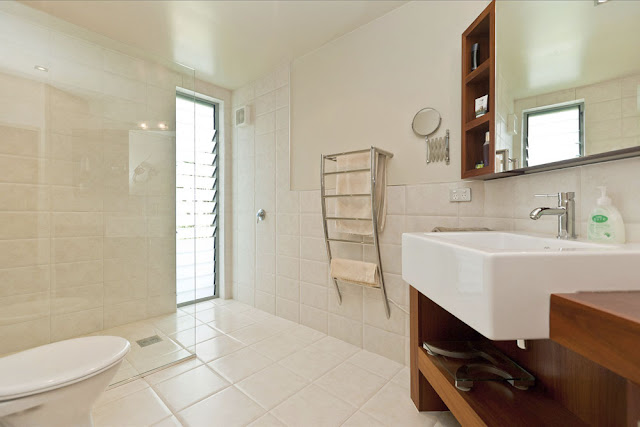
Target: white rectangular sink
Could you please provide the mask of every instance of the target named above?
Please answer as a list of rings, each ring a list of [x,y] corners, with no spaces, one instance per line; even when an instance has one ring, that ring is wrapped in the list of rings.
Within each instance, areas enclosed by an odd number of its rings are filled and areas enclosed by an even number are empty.
[[[549,339],[549,317],[550,295],[554,293],[570,293],[582,291],[640,290],[640,245],[602,245],[580,241],[567,241],[533,235],[501,232],[455,232],[451,233],[404,233],[402,244],[402,270],[404,280],[423,294],[488,338],[494,340],[537,339]]]

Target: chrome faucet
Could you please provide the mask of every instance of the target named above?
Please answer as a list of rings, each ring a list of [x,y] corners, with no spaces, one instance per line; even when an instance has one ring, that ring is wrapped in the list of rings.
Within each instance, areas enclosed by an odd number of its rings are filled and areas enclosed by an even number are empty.
[[[538,207],[531,211],[530,216],[531,220],[537,220],[544,215],[558,215],[558,239],[576,239],[577,237],[575,229],[575,192],[561,192],[556,194],[546,194],[536,195],[536,197],[558,197],[558,205],[556,208],[544,207]]]

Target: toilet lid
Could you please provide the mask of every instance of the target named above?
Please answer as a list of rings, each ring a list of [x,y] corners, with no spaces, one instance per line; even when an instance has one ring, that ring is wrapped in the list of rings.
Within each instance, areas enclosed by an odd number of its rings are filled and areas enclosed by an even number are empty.
[[[12,399],[50,390],[76,382],[86,377],[94,375],[110,367],[124,358],[129,351],[130,345],[126,339],[113,336],[94,336],[67,340],[49,344],[0,358],[0,401]]]

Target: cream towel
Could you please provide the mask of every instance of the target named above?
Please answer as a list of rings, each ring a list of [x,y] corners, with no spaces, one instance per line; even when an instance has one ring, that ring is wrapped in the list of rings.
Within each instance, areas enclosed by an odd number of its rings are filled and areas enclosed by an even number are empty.
[[[338,174],[336,178],[336,194],[371,194],[370,171],[354,173]],[[351,197],[349,198],[337,198],[335,214],[339,217],[371,218],[371,197]],[[378,231],[383,231],[386,219],[386,156],[379,154],[376,175],[376,197],[378,216]],[[337,170],[345,170],[369,168],[371,163],[370,158],[370,152],[338,156],[337,161]],[[373,235],[372,221],[336,221],[336,232],[363,235]]]
[[[334,258],[331,261],[331,277],[336,279],[367,286],[376,287],[380,286],[379,272],[376,264],[360,261],[346,259]]]

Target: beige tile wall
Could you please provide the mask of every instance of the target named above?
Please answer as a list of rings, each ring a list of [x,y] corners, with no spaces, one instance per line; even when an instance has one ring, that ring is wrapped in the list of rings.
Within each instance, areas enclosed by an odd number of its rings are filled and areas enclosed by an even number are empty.
[[[175,86],[193,89],[226,101],[224,119],[229,120],[230,92],[194,79],[194,71],[183,67],[130,56],[32,23],[0,11],[0,27],[14,29],[0,32],[0,164],[0,354],[89,333],[173,311],[175,303]],[[154,169],[154,175],[146,182],[132,182],[133,169],[146,160]],[[48,73],[34,70],[34,65],[48,66]],[[159,131],[160,122],[168,126],[168,131]],[[144,132],[139,125],[146,122],[150,130]]]
[[[243,128],[234,128],[233,174],[234,226],[234,271],[233,286],[235,298],[269,312],[302,324],[403,363],[408,362],[408,285],[401,278],[401,236],[403,232],[429,231],[436,226],[484,226],[497,230],[510,230],[556,234],[556,220],[550,216],[534,222],[527,217],[532,208],[555,201],[533,198],[533,194],[575,190],[579,208],[577,214],[581,235],[586,235],[586,218],[597,197],[596,185],[606,185],[627,222],[627,238],[640,243],[640,158],[485,182],[458,182],[387,187],[388,209],[387,225],[381,236],[382,257],[389,297],[393,302],[391,319],[386,319],[379,291],[342,284],[343,304],[339,306],[328,275],[328,266],[322,233],[319,191],[289,191],[288,84],[288,67],[284,66],[265,77],[233,92],[233,106],[250,105],[255,113],[253,125]],[[472,201],[468,203],[448,203],[448,189],[462,186],[472,188]],[[336,255],[369,260],[372,254],[352,245],[336,248]],[[261,207],[267,211],[266,221],[256,224],[255,213]]]

